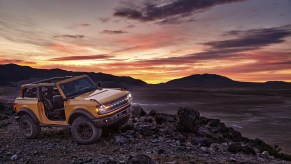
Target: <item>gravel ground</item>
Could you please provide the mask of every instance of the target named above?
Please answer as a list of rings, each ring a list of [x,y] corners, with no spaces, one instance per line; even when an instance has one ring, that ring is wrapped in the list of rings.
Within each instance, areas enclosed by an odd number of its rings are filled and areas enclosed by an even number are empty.
[[[0,119],[0,163],[97,163],[107,163],[109,164],[120,163],[215,163],[291,163],[290,162],[277,159],[253,145],[251,145],[249,140],[243,137],[237,140],[232,137],[223,134],[223,138],[216,138],[220,132],[216,132],[218,127],[210,127],[210,122],[214,120],[198,116],[197,117],[190,113],[192,117],[182,118],[186,115],[177,116],[152,112],[148,114],[143,113],[142,109],[137,108],[133,110],[132,116],[126,126],[120,128],[119,132],[105,131],[99,141],[91,145],[81,145],[74,141],[69,128],[42,128],[42,134],[36,139],[27,139],[22,136],[18,128],[18,124],[12,116]],[[184,127],[189,126],[188,121],[193,121],[193,119],[198,119],[197,125],[193,126],[194,131],[183,131],[178,125]],[[238,134],[235,131],[229,130],[232,135]],[[240,150],[233,146],[239,145]],[[218,121],[218,125],[223,124]],[[249,148],[249,150],[244,150],[244,148]]]

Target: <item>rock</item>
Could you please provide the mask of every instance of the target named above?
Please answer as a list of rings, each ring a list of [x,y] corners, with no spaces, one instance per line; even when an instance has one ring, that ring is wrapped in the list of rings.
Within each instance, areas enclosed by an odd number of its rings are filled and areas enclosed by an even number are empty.
[[[221,143],[225,141],[223,135],[219,134],[215,134],[214,137],[214,139],[220,143]]]
[[[205,138],[204,138],[200,140],[200,144],[203,146],[209,147],[212,143],[209,139]]]
[[[139,133],[143,135],[147,135],[146,136],[153,134],[154,132],[155,127],[148,125],[140,125],[138,126],[137,126],[135,130]]]
[[[215,153],[216,151],[216,150],[210,147],[209,149],[208,147],[208,151],[211,153]]]
[[[177,161],[174,161],[170,162],[166,162],[163,164],[178,164],[178,162]]]
[[[163,149],[159,149],[158,152],[158,154],[164,154],[165,152],[165,150]]]
[[[228,161],[232,162],[236,162],[238,161],[234,158],[230,158],[230,160]]]
[[[263,151],[262,154],[264,156],[269,156],[270,155],[268,151]]]
[[[220,144],[216,143],[212,143],[210,146],[210,148],[214,150],[214,151],[225,152],[227,148],[224,147]]]
[[[199,127],[198,132],[199,134],[208,138],[215,138],[215,135],[210,132],[210,131],[205,128],[201,127]]]
[[[207,147],[203,147],[203,145],[200,149],[205,152],[208,152],[208,148]]]
[[[151,110],[149,113],[150,116],[155,117],[157,114],[158,113],[154,110]]]
[[[114,136],[114,142],[118,144],[123,144],[127,142],[127,139],[121,136]]]
[[[148,156],[143,154],[137,154],[139,155],[131,156],[129,157],[127,163],[128,164],[155,164],[155,161]]]
[[[106,163],[107,164],[118,164],[118,161],[115,160],[111,158],[107,160]]]
[[[142,116],[146,115],[146,113],[143,109],[142,107],[138,106],[132,106],[131,110],[131,114],[133,118],[140,118]]]
[[[153,123],[154,121],[155,120],[151,117],[142,117],[141,120],[142,122],[149,123]]]
[[[0,114],[0,120],[4,120],[8,118],[8,116],[4,114]]]
[[[169,117],[168,115],[161,113],[157,113],[155,119],[156,117],[156,123],[160,125],[161,125],[166,122],[168,121]]]
[[[130,130],[134,130],[134,128],[133,124],[126,124],[120,127],[120,132],[123,132],[121,133],[126,132]]]
[[[242,152],[249,155],[249,154],[256,155],[256,153],[254,149],[255,148],[253,148],[249,146],[242,146],[241,149],[242,147]]]
[[[11,155],[10,160],[15,161],[18,159],[18,155],[16,154],[12,156]]]
[[[219,125],[220,121],[219,119],[210,119],[208,123],[206,124],[209,126],[213,127],[217,127]]]
[[[176,117],[177,117],[177,126],[176,126],[178,131],[183,132],[192,132],[196,133],[198,129],[199,125],[200,112],[199,114],[199,112],[186,107],[180,107],[178,110]]]
[[[227,143],[223,143],[219,145],[219,150],[223,151],[221,152],[226,152],[228,148],[228,147]]]
[[[0,122],[0,128],[3,128],[11,124],[11,122]]]
[[[188,138],[188,139],[192,145],[199,145],[203,146],[208,147],[212,144],[212,141],[210,139],[206,138],[192,137],[190,138]]]
[[[228,146],[228,151],[232,152],[230,153],[235,153],[235,154],[241,151],[242,149],[241,145],[238,143],[233,143]]]

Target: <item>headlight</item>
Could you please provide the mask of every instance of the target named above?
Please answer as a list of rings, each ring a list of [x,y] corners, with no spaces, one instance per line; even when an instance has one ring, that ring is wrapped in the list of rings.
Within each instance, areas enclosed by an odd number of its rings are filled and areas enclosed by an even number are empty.
[[[99,113],[101,113],[101,114],[106,112],[106,106],[105,105],[101,105],[99,108]]]
[[[126,98],[130,104],[132,101],[132,95],[130,93],[126,96],[128,97]]]

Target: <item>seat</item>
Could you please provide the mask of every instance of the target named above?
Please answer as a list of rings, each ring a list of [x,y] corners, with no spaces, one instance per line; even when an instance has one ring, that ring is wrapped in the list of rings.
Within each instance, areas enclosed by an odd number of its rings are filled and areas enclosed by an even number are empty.
[[[53,111],[54,109],[53,105],[50,100],[51,99],[49,99],[45,97],[43,98],[44,102],[44,105],[45,109],[49,111]]]
[[[60,109],[64,108],[64,103],[63,99],[61,95],[54,95],[53,98],[53,103],[54,109]]]

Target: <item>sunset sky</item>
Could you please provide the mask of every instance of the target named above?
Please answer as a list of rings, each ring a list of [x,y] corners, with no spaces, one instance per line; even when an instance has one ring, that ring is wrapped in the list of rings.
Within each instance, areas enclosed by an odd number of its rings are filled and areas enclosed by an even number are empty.
[[[236,80],[247,81],[263,81],[278,80],[291,81],[291,0],[154,0],[150,1],[140,0],[21,0],[0,0],[0,64],[12,63],[30,66],[36,68],[58,68],[76,71],[100,72],[122,76],[129,76],[143,80],[149,83],[158,83],[194,74],[209,73],[219,74]]]

